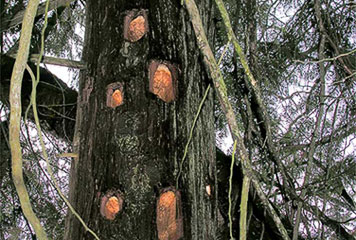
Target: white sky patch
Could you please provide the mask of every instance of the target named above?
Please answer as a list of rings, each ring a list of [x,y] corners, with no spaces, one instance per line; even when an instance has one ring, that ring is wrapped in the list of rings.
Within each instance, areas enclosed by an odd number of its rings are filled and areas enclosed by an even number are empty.
[[[59,66],[48,64],[46,64],[46,66],[50,72],[66,83],[69,87],[71,81],[74,77],[73,74],[75,74],[71,71],[69,71],[68,67]]]
[[[224,136],[219,140],[217,142],[218,147],[225,153],[229,155],[233,146],[233,139],[229,129],[228,125],[226,125],[224,130],[222,131]],[[219,136],[219,131],[215,134],[218,136]]]

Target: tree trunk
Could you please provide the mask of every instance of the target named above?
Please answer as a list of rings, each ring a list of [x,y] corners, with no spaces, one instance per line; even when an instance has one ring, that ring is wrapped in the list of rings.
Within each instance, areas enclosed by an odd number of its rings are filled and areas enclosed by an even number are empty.
[[[158,238],[156,210],[157,200],[162,190],[167,188],[174,189],[184,151],[195,116],[209,82],[200,57],[194,33],[186,10],[180,5],[180,1],[126,1],[92,0],[87,2],[86,44],[84,57],[88,67],[81,75],[75,144],[79,152],[79,159],[73,160],[70,184],[70,201],[90,228],[102,239],[178,239],[180,234],[162,235]],[[183,167],[178,187],[181,196],[183,220],[184,239],[216,239],[217,217],[217,180],[216,175],[213,95],[211,91],[205,102],[196,125]],[[177,88],[175,100],[167,103],[150,92],[149,75],[148,67],[152,59],[166,65],[174,77],[176,68],[177,78]],[[138,9],[134,14],[145,16],[142,9],[146,11],[149,30],[141,39],[135,42],[124,40],[124,20],[131,9]],[[123,200],[123,208],[113,220],[107,220],[100,212],[103,198],[114,191],[119,192]],[[69,214],[66,223],[65,239],[94,239],[91,235],[85,231],[75,216]],[[198,1],[200,13],[210,37],[213,37],[212,10],[212,1]],[[111,94],[115,89],[108,91],[108,86],[116,86],[123,95],[123,105],[112,105]],[[208,185],[212,191],[209,195],[206,190]]]

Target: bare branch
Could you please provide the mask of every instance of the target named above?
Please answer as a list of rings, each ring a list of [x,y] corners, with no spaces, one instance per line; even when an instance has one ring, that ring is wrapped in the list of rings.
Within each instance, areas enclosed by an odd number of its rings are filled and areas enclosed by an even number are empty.
[[[43,56],[41,62],[43,63],[50,64],[54,65],[67,67],[72,68],[85,69],[86,67],[84,63],[80,61],[71,60],[62,58],[51,57],[47,56]],[[29,61],[34,63],[38,63],[37,62],[39,55],[40,54],[31,54],[29,58]],[[11,54],[10,57],[16,58],[16,54]]]
[[[19,48],[19,53],[14,66],[11,78],[10,93],[10,107],[11,111],[10,120],[10,142],[12,161],[12,169],[13,181],[17,191],[24,214],[36,232],[37,238],[45,240],[47,239],[46,233],[42,227],[40,222],[33,211],[32,208],[27,190],[24,183],[22,165],[22,154],[20,142],[20,130],[21,108],[21,90],[22,80],[29,52],[32,29],[37,8],[39,4],[39,0],[30,0],[24,15]]]

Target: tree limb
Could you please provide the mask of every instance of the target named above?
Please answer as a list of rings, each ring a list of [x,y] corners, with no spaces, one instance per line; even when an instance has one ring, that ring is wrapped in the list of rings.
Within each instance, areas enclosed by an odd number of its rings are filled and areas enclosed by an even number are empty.
[[[22,154],[20,142],[20,130],[21,108],[21,90],[22,80],[29,53],[31,34],[36,11],[39,4],[39,0],[30,0],[24,15],[21,33],[18,57],[15,62],[11,78],[10,93],[10,107],[11,111],[10,120],[10,137],[10,142],[12,161],[12,171],[13,181],[17,191],[24,214],[34,229],[38,238],[41,240],[46,240],[47,236],[38,219],[32,209],[28,193],[24,183],[22,165]]]
[[[243,139],[237,124],[236,117],[229,101],[226,88],[222,74],[216,62],[205,34],[200,15],[194,0],[186,0],[185,4],[189,13],[197,39],[198,45],[203,55],[204,62],[214,82],[215,90],[217,91],[219,99],[228,122],[230,128],[234,138],[238,143],[238,154],[242,163],[244,175],[248,176],[251,180],[257,193],[266,207],[273,217],[273,219],[282,235],[285,240],[289,239],[288,234],[280,219],[272,206],[269,202],[263,191],[257,178],[252,170],[252,168],[248,158],[247,151],[244,145]]]
[[[84,63],[80,61],[71,60],[62,58],[51,57],[47,56],[43,56],[41,62],[42,63],[49,64],[71,68],[85,69],[86,67]],[[33,63],[36,63],[38,59],[39,55],[40,54],[31,54],[29,57],[29,61]],[[10,57],[16,58],[16,54],[11,54]]]

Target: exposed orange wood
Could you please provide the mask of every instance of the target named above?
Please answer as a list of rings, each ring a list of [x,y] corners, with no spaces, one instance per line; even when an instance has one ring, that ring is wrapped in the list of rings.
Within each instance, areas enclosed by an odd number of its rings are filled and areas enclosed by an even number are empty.
[[[131,21],[129,27],[129,37],[131,40],[131,41],[135,42],[142,38],[144,35],[146,31],[145,22],[145,18],[142,16],[138,16],[138,17]]]
[[[119,201],[117,197],[114,196],[109,198],[105,205],[105,212],[106,218],[110,220],[114,220],[116,215],[120,210],[120,205]]]
[[[169,190],[161,194],[158,200],[156,214],[157,212],[157,226],[158,236],[159,240],[176,240],[180,239],[183,235],[182,226],[182,220],[180,216],[177,215],[181,214],[180,212],[180,201],[177,197],[178,192],[172,191]]]
[[[117,89],[117,91],[116,89],[112,95],[112,107],[114,107],[114,108],[122,104],[123,102],[123,97],[121,91]]]

